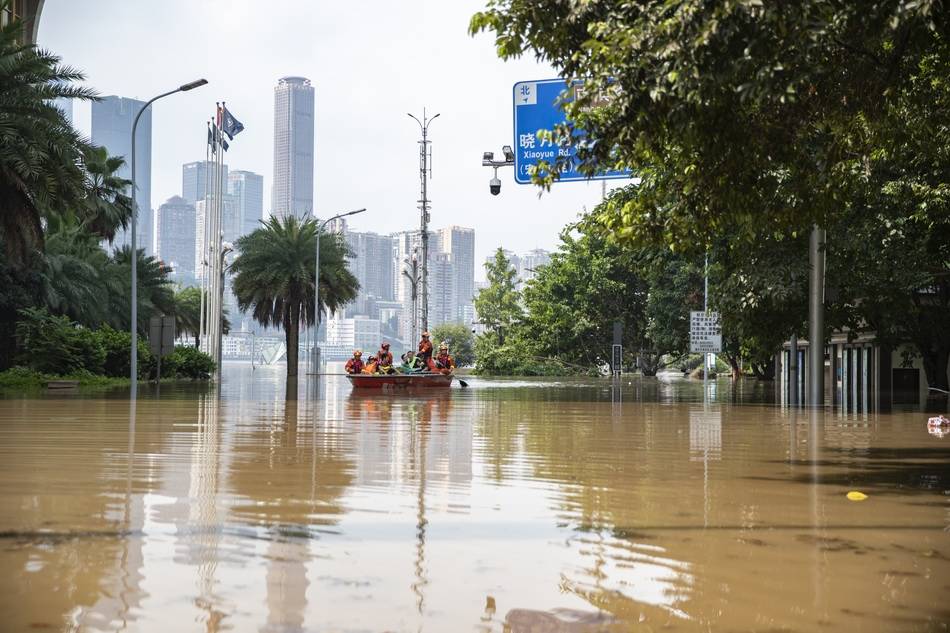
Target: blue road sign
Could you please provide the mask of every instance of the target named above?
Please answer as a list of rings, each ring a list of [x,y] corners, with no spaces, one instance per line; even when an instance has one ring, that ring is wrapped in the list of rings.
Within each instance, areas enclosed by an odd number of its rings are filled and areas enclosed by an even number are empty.
[[[557,125],[567,122],[565,113],[557,104],[558,99],[568,84],[564,79],[517,82],[513,87],[514,149],[515,158],[514,169],[516,182],[520,184],[531,184],[529,168],[544,160],[553,163],[560,156],[574,156],[577,149],[571,146],[561,147],[537,133],[545,130],[552,131]],[[577,171],[576,166],[561,172],[559,182],[631,178],[632,172],[628,170],[622,171],[614,170],[603,172],[589,178]]]

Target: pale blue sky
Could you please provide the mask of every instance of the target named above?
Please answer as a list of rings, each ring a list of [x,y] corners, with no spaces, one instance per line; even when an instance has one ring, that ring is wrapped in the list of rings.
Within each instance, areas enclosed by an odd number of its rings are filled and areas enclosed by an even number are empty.
[[[483,0],[332,2],[301,0],[46,0],[39,30],[39,43],[86,73],[87,83],[100,92],[144,99],[198,77],[206,77],[211,85],[157,102],[153,116],[152,207],[180,192],[181,163],[204,159],[205,120],[213,114],[214,102],[223,100],[247,128],[234,142],[227,158],[231,168],[260,172],[265,178],[265,212],[269,207],[272,176],[273,88],[279,76],[300,75],[310,78],[316,90],[315,208],[320,216],[363,206],[370,210],[352,221],[352,228],[386,233],[418,227],[418,127],[405,113],[442,113],[429,129],[434,145],[434,178],[430,185],[433,227],[459,224],[475,228],[477,263],[498,246],[521,252],[534,248],[554,248],[561,227],[601,199],[601,183],[563,183],[539,199],[535,187],[514,184],[510,169],[504,170],[502,195],[495,197],[487,192],[491,170],[480,166],[481,153],[488,149],[499,155],[501,146],[512,142],[511,87],[517,81],[555,77],[551,69],[527,59],[504,63],[496,57],[490,35],[467,36],[468,17],[483,6]],[[77,107],[80,128],[88,125],[88,108]]]

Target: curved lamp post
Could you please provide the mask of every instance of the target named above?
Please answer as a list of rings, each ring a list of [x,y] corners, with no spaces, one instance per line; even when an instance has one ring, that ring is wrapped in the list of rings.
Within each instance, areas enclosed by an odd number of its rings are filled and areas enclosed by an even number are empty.
[[[132,126],[131,159],[131,195],[132,211],[130,231],[131,259],[131,358],[130,366],[131,390],[131,398],[135,397],[137,389],[137,265],[136,222],[137,215],[136,196],[136,173],[135,169],[136,157],[136,132],[139,119],[147,108],[154,102],[164,97],[180,92],[188,91],[208,83],[206,79],[199,79],[182,85],[175,89],[158,95],[147,101],[137,113]]]
[[[315,296],[314,300],[315,324],[313,343],[311,350],[311,373],[315,375],[319,373],[318,329],[320,324],[319,299],[320,238],[324,227],[333,220],[365,212],[366,208],[360,209],[335,215],[322,222],[318,227],[316,233],[315,262]]]

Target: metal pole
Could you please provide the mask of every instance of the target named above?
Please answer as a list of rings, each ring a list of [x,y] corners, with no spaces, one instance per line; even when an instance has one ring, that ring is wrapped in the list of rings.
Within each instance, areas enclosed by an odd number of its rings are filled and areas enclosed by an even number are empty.
[[[427,156],[427,124],[425,124],[422,131],[421,156],[421,185],[422,189],[421,212],[422,265],[422,328],[424,332],[428,330],[428,224],[427,173],[428,169]]]
[[[151,104],[161,98],[182,91],[182,86],[174,90],[164,93],[152,98],[141,107],[133,120],[131,147],[131,199],[132,211],[130,227],[131,267],[131,323],[130,327],[131,333],[130,366],[131,396],[133,399],[137,392],[137,320],[138,316],[137,303],[137,210],[136,181],[136,136],[137,126],[142,115]]]
[[[704,313],[708,313],[708,251],[704,260]],[[709,353],[704,353],[704,382],[709,370]]]
[[[202,225],[202,234],[200,254],[200,261],[195,263],[201,267],[200,302],[199,341],[199,349],[205,349],[206,320],[207,294],[207,280],[206,249],[208,241],[207,221],[208,217],[208,194],[210,154],[211,145],[206,142],[206,159],[201,168],[204,173],[204,191],[202,200],[204,211]],[[208,125],[208,135],[212,134]]]
[[[131,153],[131,199],[132,211],[130,227],[131,265],[131,318],[130,373],[130,398],[135,399],[137,392],[137,320],[138,315],[137,304],[137,249],[136,232],[137,228],[136,175],[135,171],[136,157],[136,136],[137,126],[141,116],[150,105],[159,99],[181,91],[187,91],[208,83],[203,78],[180,86],[173,90],[157,95],[144,104],[135,117],[132,128]]]
[[[797,352],[798,344],[797,334],[793,333],[790,338],[789,342],[790,348],[788,371],[788,401],[791,406],[798,406],[798,350]]]
[[[315,330],[314,335],[312,352],[310,361],[312,374],[319,374],[319,361],[318,334],[320,322],[319,297],[319,282],[320,278],[319,274],[320,264],[320,237],[326,224],[336,219],[361,213],[366,211],[366,207],[354,211],[338,214],[329,218],[317,226],[316,232],[315,261],[314,316]]]
[[[409,116],[419,124],[422,136],[420,143],[420,169],[421,191],[420,209],[421,215],[422,265],[422,331],[428,330],[428,240],[429,202],[427,194],[427,181],[430,175],[431,168],[428,162],[428,145],[427,134],[428,126],[441,114],[437,114],[430,118],[427,118],[424,108],[422,121],[410,113]]]
[[[808,402],[813,406],[822,406],[824,402],[824,287],[825,265],[825,231],[816,225],[812,228],[809,245],[809,260],[810,266],[809,289],[809,390]]]
[[[315,329],[310,361],[311,367],[311,373],[315,375],[319,373],[319,353],[317,345],[319,336],[320,316],[319,306],[320,254],[320,238],[323,227],[326,223],[318,226],[316,233],[315,261],[314,318]]]

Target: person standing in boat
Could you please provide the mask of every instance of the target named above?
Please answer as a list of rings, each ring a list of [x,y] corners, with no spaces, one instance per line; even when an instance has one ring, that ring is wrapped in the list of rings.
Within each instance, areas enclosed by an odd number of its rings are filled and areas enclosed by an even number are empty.
[[[440,370],[444,373],[449,373],[456,368],[453,358],[449,354],[448,345],[446,341],[441,341],[439,348],[439,352],[435,359],[436,368]]]
[[[353,353],[353,357],[346,362],[345,371],[349,374],[358,374],[362,372],[364,368],[364,364],[362,360],[362,351],[357,349]]]
[[[433,353],[433,346],[430,340],[430,334],[428,331],[424,331],[421,336],[422,338],[418,345],[417,357],[421,360],[424,367],[431,368],[431,361]]]
[[[390,350],[390,344],[387,342],[383,342],[376,356],[377,366],[377,372],[385,374],[390,374],[394,373],[393,362],[393,356]]]

